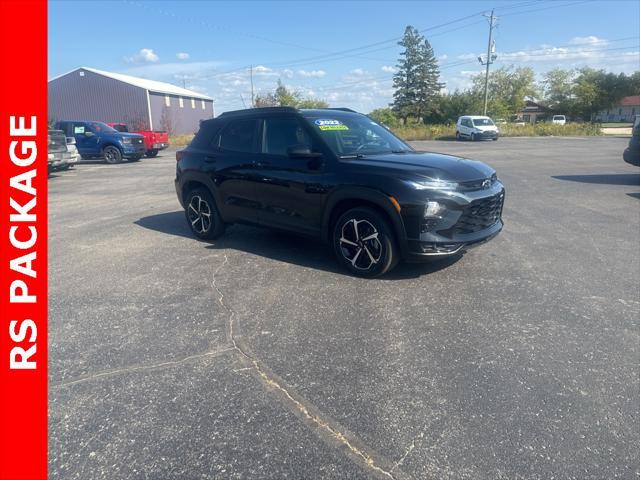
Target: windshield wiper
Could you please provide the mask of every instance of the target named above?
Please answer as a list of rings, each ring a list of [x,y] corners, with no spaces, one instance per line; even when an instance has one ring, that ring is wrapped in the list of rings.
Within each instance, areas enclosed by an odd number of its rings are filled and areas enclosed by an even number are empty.
[[[348,154],[346,155],[340,155],[339,158],[342,159],[356,159],[363,158],[366,156],[362,154]]]

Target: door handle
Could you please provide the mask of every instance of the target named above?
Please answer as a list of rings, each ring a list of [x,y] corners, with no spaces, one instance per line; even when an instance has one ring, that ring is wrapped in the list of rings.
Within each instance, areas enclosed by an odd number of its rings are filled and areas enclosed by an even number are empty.
[[[215,163],[216,161],[216,157],[214,156],[208,155],[204,157],[204,161],[207,163]]]

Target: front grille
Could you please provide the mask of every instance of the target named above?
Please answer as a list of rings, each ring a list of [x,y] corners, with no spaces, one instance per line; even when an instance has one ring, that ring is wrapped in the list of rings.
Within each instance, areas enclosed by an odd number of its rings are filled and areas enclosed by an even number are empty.
[[[464,209],[462,214],[457,223],[450,229],[448,233],[455,234],[470,234],[490,227],[497,223],[501,217],[504,200],[504,192],[500,192],[499,194],[473,202]]]

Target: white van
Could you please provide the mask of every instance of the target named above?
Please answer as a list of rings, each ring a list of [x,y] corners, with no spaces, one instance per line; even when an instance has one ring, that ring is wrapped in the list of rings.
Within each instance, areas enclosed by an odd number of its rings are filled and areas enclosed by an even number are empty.
[[[552,122],[553,124],[564,125],[566,124],[566,119],[565,115],[554,115],[552,118]]]
[[[499,132],[498,128],[492,120],[492,119],[486,116],[475,116],[467,115],[459,117],[456,126],[456,137],[458,140],[465,139],[469,139],[473,141],[484,139],[490,139],[494,141],[498,141]]]

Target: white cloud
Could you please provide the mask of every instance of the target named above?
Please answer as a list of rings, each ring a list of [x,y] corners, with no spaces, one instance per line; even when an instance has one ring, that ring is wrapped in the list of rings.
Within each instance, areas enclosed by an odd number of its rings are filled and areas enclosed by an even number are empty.
[[[292,78],[294,73],[292,70],[288,69],[284,69],[281,73],[284,78]]]
[[[596,36],[591,35],[583,37],[578,36],[573,38],[569,41],[569,44],[574,45],[606,45],[608,42],[604,39],[602,39]]]
[[[326,72],[322,70],[313,70],[309,71],[305,70],[299,70],[298,69],[297,74],[303,77],[312,78],[321,78],[325,76]]]
[[[442,62],[448,59],[448,55],[447,54],[443,54],[437,57],[437,59],[441,62]]]
[[[272,69],[268,67],[261,65],[259,65],[253,68],[253,74],[257,76],[277,76],[279,72],[276,72]]]
[[[394,73],[397,71],[397,67],[385,65],[381,67],[381,69],[382,71],[388,73]]]
[[[191,57],[190,56],[188,53],[184,52],[180,52],[176,54],[177,59],[182,60],[187,60]]]
[[[362,77],[368,75],[368,72],[365,70],[361,68],[357,68],[352,70],[348,73],[352,76],[357,77]]]
[[[158,62],[159,56],[155,53],[154,53],[153,49],[146,48],[142,48],[138,53],[130,57],[125,57],[125,61],[128,63],[153,63]]]

